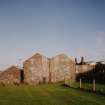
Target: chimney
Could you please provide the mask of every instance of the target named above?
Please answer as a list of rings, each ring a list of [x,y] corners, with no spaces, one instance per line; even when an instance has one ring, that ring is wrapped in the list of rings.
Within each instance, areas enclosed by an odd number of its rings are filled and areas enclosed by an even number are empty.
[[[75,60],[75,64],[78,64],[77,59],[76,57]]]
[[[84,64],[84,57],[81,57],[81,64]]]

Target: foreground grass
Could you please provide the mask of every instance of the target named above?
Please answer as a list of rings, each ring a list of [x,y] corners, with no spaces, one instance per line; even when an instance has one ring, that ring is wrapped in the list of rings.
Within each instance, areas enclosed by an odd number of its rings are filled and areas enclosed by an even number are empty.
[[[83,104],[88,105],[105,105],[105,97],[100,95],[98,95],[91,93],[85,92],[78,90],[70,88],[68,88],[64,87],[59,84],[46,84],[48,85],[32,86],[8,86],[4,87],[0,86],[0,105],[85,105]]]

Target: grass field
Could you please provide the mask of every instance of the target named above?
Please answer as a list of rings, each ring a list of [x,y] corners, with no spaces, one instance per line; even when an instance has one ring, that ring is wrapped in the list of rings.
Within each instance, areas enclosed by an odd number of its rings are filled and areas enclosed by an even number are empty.
[[[46,84],[48,85],[31,86],[4,86],[6,87],[0,86],[0,105],[105,105],[105,96],[99,95],[94,94],[94,93],[85,92],[71,88],[64,87],[59,84]]]

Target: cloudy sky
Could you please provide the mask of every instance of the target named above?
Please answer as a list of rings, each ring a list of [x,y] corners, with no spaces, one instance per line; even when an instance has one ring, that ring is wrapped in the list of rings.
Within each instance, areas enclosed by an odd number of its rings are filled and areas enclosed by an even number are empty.
[[[26,59],[32,55],[37,52],[39,52],[49,57],[55,56],[56,55],[60,53],[64,53],[71,57],[76,57],[78,58],[82,56],[86,57],[86,60],[104,59],[105,57],[105,0],[0,0],[0,70],[1,70],[13,64],[18,64],[18,60],[20,59],[24,60]]]

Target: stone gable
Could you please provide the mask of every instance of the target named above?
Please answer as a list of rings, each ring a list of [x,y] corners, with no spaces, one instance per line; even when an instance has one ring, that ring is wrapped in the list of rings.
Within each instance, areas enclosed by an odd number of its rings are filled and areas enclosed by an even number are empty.
[[[23,63],[24,68],[25,82],[29,84],[37,84],[45,82],[49,82],[49,60],[47,59],[48,58],[38,53],[36,53],[36,54],[27,60]]]
[[[55,82],[64,81],[65,77],[70,78],[68,79],[74,80],[75,76],[75,65],[74,60],[73,62],[70,58],[63,54],[61,54],[53,58],[48,58],[38,53],[36,54],[24,62],[23,67],[24,65],[24,72],[25,78],[25,82],[29,84],[35,84],[50,82]]]
[[[6,69],[6,70],[1,72],[0,75],[0,83],[7,84],[11,84],[20,83],[21,81],[21,77],[20,76],[21,70],[15,66],[12,66]]]
[[[65,78],[67,78],[71,80],[72,81],[74,81],[75,77],[75,62],[73,61],[67,56],[63,54],[61,54],[51,59],[50,64],[50,70],[51,78],[51,82],[57,82],[64,81]]]

